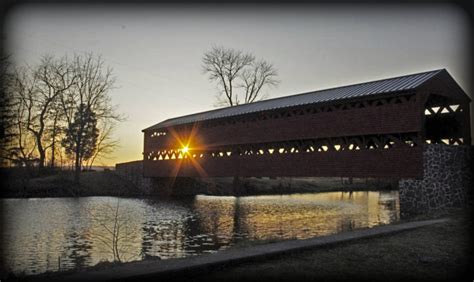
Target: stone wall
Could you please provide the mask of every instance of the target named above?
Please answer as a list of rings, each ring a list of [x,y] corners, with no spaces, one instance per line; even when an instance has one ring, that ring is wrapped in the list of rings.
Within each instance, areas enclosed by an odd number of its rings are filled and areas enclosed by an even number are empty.
[[[124,163],[120,163],[116,164],[115,171],[119,176],[131,182],[141,190],[143,194],[150,194],[152,190],[152,182],[150,178],[143,178],[143,162],[140,160],[134,161]]]
[[[423,179],[402,179],[399,181],[400,211],[402,216],[423,213],[453,207],[462,207],[469,204],[472,194],[471,190],[472,178],[472,165],[471,167],[472,153],[471,146],[454,146],[438,144],[425,144],[423,152],[423,163],[424,175]]]
[[[116,169],[115,167],[116,174],[126,180],[131,182],[141,191],[142,195],[149,196],[171,196],[176,195],[185,196],[208,192],[210,186],[200,181],[190,178],[181,177],[177,178],[149,178],[143,176],[143,160],[138,160],[129,162],[116,164]]]

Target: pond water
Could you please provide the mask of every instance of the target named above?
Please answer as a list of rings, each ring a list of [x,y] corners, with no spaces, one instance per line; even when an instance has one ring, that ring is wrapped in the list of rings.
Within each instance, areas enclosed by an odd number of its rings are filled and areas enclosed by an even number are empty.
[[[0,199],[3,213],[2,242],[0,252],[7,267],[15,273],[29,274],[78,268],[95,265],[101,261],[119,259],[123,261],[139,260],[157,256],[163,259],[177,258],[215,252],[239,244],[246,244],[250,241],[263,240],[302,239],[390,223],[399,220],[398,191],[365,191],[361,192],[337,192],[236,197],[201,196],[176,200],[149,198],[85,197],[75,198]]]

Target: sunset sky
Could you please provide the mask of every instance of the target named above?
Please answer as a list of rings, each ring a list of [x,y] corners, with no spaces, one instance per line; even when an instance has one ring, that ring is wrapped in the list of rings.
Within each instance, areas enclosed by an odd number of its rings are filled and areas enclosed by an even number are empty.
[[[120,112],[127,116],[127,120],[118,125],[115,135],[121,144],[110,158],[97,163],[108,165],[142,158],[143,142],[142,129],[169,118],[212,109],[217,89],[202,72],[201,61],[202,54],[213,46],[222,46],[244,50],[273,63],[279,74],[280,86],[267,92],[270,98],[442,68],[446,69],[470,96],[469,74],[467,53],[469,49],[467,14],[453,6],[439,5],[418,6],[412,5],[368,5],[346,6],[342,5],[286,6],[217,6],[113,5],[107,6],[63,5],[19,5],[7,16],[5,29],[6,51],[15,64],[35,64],[44,53],[59,56],[88,52],[101,54],[107,65],[113,68],[116,79],[116,88],[110,93]]]

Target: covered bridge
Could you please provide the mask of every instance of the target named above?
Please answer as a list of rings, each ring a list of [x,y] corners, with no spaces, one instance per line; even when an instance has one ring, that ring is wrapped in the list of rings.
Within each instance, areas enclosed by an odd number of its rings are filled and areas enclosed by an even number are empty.
[[[299,94],[193,114],[166,120],[143,130],[144,144],[143,177],[221,177],[238,176],[275,177],[279,176],[364,177],[390,177],[421,178],[423,174],[423,145],[429,143],[454,145],[471,144],[469,98],[445,69],[432,71]]]

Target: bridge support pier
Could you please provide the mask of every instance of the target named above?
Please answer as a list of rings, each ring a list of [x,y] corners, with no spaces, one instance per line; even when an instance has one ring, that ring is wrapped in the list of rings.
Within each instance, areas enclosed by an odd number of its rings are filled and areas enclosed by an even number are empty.
[[[400,212],[402,216],[424,213],[440,210],[452,207],[462,207],[472,203],[472,167],[472,146],[456,146],[437,144],[425,144],[423,152],[423,172],[424,174],[422,179],[400,179],[399,184]]]

